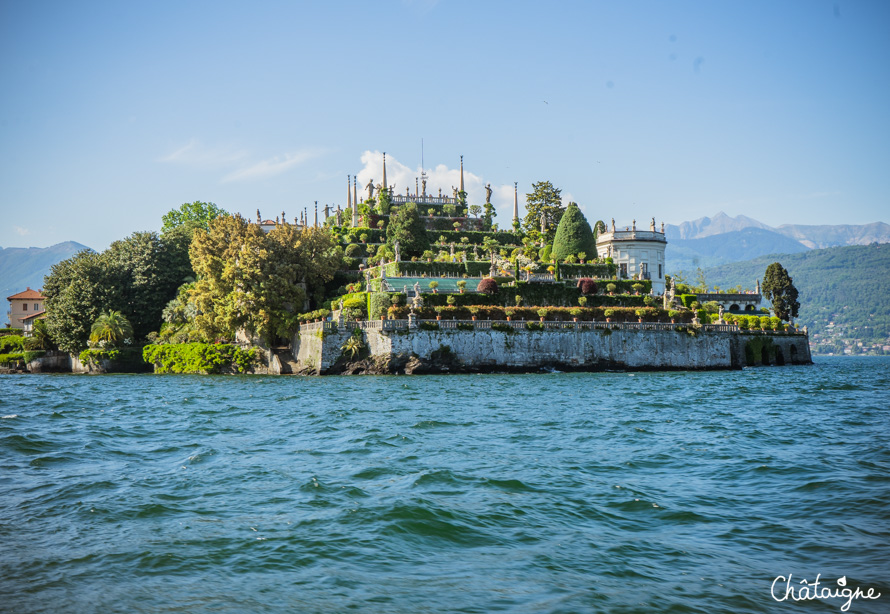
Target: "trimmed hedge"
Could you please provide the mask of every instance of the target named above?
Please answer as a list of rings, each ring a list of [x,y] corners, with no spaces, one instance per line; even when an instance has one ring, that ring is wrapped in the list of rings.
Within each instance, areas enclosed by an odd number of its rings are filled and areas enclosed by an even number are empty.
[[[599,263],[572,264],[560,263],[559,266],[561,276],[566,277],[570,276],[574,277],[583,276],[588,277],[611,278],[617,273],[617,265],[613,264]],[[649,286],[651,290],[651,280]],[[644,281],[639,283],[648,283]]]
[[[494,239],[501,246],[522,246],[522,237],[517,233],[506,231],[487,232],[483,231],[465,231],[443,230],[433,233],[431,230],[429,234],[434,234],[437,236],[430,236],[431,243],[437,242],[439,234],[444,236],[448,245],[453,241],[457,247],[462,237],[467,237],[470,244],[481,245],[486,238]]]
[[[230,369],[243,373],[250,369],[259,362],[258,349],[243,350],[239,347],[231,344],[212,344],[192,343],[190,344],[167,344],[146,346],[143,350],[143,360],[154,365],[156,373],[199,373],[203,374],[218,373]]]
[[[670,323],[670,318],[667,310],[652,308],[620,307],[596,307],[592,308],[568,307],[548,307],[546,320],[570,321],[576,316],[581,321],[596,321],[605,322],[607,309],[614,313],[611,317],[613,322],[637,322],[639,318],[636,313],[640,309],[644,314],[643,319],[647,322],[655,322]],[[511,318],[516,321],[540,321],[539,307],[507,307],[488,305],[490,306],[474,306],[475,314],[478,320],[506,320],[508,310],[513,314]],[[432,306],[428,304],[416,312],[419,318],[429,320],[439,316],[446,319],[470,320],[474,314],[467,305],[441,306]],[[408,306],[401,306],[390,309],[390,315],[396,319],[406,319],[409,312]],[[676,321],[687,323],[691,321],[692,313],[685,312]]]

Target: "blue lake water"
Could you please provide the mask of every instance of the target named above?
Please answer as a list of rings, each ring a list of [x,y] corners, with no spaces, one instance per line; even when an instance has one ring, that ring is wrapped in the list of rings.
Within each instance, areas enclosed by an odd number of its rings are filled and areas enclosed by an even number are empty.
[[[836,581],[882,593],[878,600],[855,599],[849,612],[890,612],[890,358],[819,358],[814,366],[699,372],[368,377],[94,376],[48,375],[0,376],[0,599],[1,612],[839,612],[843,599],[777,603],[770,586],[779,575],[837,586]]]

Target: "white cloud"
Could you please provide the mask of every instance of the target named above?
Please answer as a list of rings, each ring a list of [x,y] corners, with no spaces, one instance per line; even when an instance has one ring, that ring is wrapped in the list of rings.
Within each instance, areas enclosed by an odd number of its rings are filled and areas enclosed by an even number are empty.
[[[162,162],[178,164],[200,168],[214,170],[230,167],[247,157],[247,152],[230,146],[207,147],[193,137],[189,142],[170,153],[158,159]]]
[[[203,170],[225,172],[221,179],[223,183],[267,178],[283,173],[325,153],[325,150],[306,148],[261,160],[252,159],[248,151],[230,145],[207,146],[197,139],[192,138],[189,142],[170,153],[159,158],[160,162],[180,165]]]
[[[31,234],[29,229],[23,227],[17,226],[13,227],[16,233],[20,236],[25,236]]]
[[[386,156],[387,182],[397,194],[404,194],[408,188],[413,195],[421,175],[421,167],[413,169],[401,163],[391,155]],[[460,186],[460,167],[452,168],[444,164],[439,164],[427,170],[427,193],[437,195],[440,189],[443,196],[451,196],[454,189]],[[497,214],[495,221],[501,229],[511,228],[514,193],[514,186],[510,184],[492,185],[492,203],[495,207]],[[372,179],[375,186],[382,181],[383,154],[379,151],[365,151],[361,157],[363,166],[357,175],[359,191],[367,195],[367,183]],[[468,171],[465,163],[464,176],[464,185],[469,203],[482,205],[485,201],[485,183],[484,177]],[[520,219],[524,214],[525,193],[519,193]]]
[[[257,162],[240,168],[224,176],[222,181],[226,182],[259,179],[270,177],[283,173],[294,167],[298,166],[309,160],[324,154],[323,150],[305,149],[294,153],[290,153]]]

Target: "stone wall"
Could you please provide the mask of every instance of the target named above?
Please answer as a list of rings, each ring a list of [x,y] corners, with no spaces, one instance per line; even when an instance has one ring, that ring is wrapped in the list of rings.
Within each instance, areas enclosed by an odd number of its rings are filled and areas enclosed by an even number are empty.
[[[477,371],[515,370],[528,371],[551,368],[574,370],[626,369],[631,370],[675,370],[736,369],[763,364],[810,364],[807,336],[766,333],[742,334],[738,332],[616,329],[574,329],[506,332],[489,329],[465,330],[383,330],[376,328],[361,331],[366,350],[361,359],[375,363],[362,369],[344,368],[345,359],[341,348],[352,332],[312,331],[296,335],[294,342],[294,353],[300,372],[317,374],[347,372],[414,372],[404,367],[412,361],[425,367],[418,370]]]

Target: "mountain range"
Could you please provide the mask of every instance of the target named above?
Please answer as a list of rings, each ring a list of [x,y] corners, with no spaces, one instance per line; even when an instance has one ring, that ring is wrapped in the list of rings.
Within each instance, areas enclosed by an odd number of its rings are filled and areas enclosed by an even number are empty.
[[[0,248],[0,300],[4,300],[8,296],[23,291],[29,287],[36,290],[42,287],[44,278],[50,271],[53,265],[85,249],[91,249],[86,246],[72,241],[68,241],[44,248]]]
[[[665,232],[668,243],[666,252],[667,270],[671,272],[690,272],[699,267],[706,268],[733,262],[748,260],[775,253],[791,254],[804,252],[813,249],[880,243],[890,243],[890,225],[880,222],[861,225],[807,225],[789,224],[773,227],[743,215],[732,217],[721,212],[712,217],[706,217],[676,225],[665,225]]]

